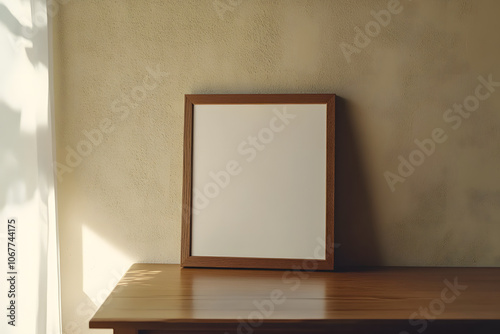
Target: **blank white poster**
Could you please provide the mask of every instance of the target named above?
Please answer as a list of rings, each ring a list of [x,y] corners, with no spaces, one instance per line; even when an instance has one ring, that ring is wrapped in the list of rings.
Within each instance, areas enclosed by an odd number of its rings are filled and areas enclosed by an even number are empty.
[[[192,237],[191,256],[204,256],[274,258],[325,259],[325,252],[317,252],[318,245],[325,245],[326,234],[326,104],[267,104],[261,105],[195,105],[193,114]]]

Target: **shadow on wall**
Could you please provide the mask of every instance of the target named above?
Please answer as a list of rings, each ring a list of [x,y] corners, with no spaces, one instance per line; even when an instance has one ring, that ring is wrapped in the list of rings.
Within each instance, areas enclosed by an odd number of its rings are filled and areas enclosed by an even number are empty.
[[[355,266],[373,266],[382,264],[375,227],[376,223],[373,210],[373,205],[367,183],[367,177],[365,171],[366,167],[362,161],[358,137],[355,132],[352,107],[347,100],[337,97],[336,102],[336,123],[335,198],[335,242],[341,245],[335,251],[335,267],[339,269]]]
[[[31,293],[9,296],[10,302],[18,302],[21,307],[21,312],[28,321],[22,324],[23,332],[39,332],[43,330],[50,332],[57,332],[59,328],[59,294],[57,290],[57,251],[55,214],[52,161],[52,151],[51,114],[48,108],[49,91],[48,78],[48,46],[46,22],[40,22],[39,27],[35,18],[40,12],[35,11],[33,2],[23,6],[14,1],[0,4],[0,106],[0,197],[0,214],[4,223],[9,222],[10,242],[15,244],[13,254],[13,265],[10,269],[22,272],[22,289]],[[26,11],[33,14],[28,25],[24,25]],[[16,326],[16,318],[9,317],[9,324]],[[8,238],[1,236],[0,243]],[[11,218],[16,218],[11,226]]]
[[[44,68],[48,68],[48,55],[47,46],[44,38],[47,34],[47,26],[37,27],[37,31],[22,24],[4,4],[0,4],[0,22],[5,30],[6,35],[15,45],[11,48],[5,48],[0,53],[0,72],[2,76],[0,80],[5,82],[8,88],[0,94],[0,116],[2,127],[0,134],[0,168],[2,175],[0,182],[0,209],[5,208],[8,204],[15,205],[26,203],[32,199],[38,187],[46,187],[48,180],[47,172],[52,174],[52,171],[38,170],[33,173],[33,166],[37,166],[42,161],[49,164],[47,156],[38,156],[34,153],[40,144],[37,138],[51,138],[47,127],[36,123],[36,129],[32,131],[23,130],[21,126],[21,119],[23,114],[28,124],[35,115],[30,114],[32,106],[25,99],[26,94],[33,94],[28,84],[30,79],[36,78],[36,70],[41,64]],[[27,74],[27,79],[22,81],[16,80],[19,73]],[[13,94],[17,88],[22,94]]]
[[[36,165],[36,160],[35,155],[31,154],[29,147],[33,139],[27,134],[21,132],[20,128],[21,116],[21,112],[11,108],[2,101],[0,101],[0,115],[3,125],[0,134],[0,168],[2,171],[2,175],[8,175],[8,177],[1,177],[0,180],[0,209],[5,207],[7,204],[14,205],[19,205],[27,201],[31,200],[36,189],[36,184],[35,175],[28,170],[27,166]]]

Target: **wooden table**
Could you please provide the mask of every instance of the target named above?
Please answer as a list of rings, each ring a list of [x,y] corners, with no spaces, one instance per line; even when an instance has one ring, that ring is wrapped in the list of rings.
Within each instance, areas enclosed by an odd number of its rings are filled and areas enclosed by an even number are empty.
[[[355,272],[324,272],[206,269],[181,268],[177,265],[151,264],[134,264],[90,321],[90,328],[113,328],[115,334],[206,333],[236,334],[275,333],[382,333],[397,334],[442,333],[500,333],[500,268],[383,268],[359,270]]]

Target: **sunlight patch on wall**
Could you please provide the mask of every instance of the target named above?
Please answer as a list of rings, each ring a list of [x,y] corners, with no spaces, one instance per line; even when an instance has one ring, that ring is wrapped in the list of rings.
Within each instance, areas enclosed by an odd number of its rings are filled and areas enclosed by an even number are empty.
[[[135,261],[120,250],[116,248],[97,234],[83,223],[82,228],[83,286],[83,290],[92,302],[99,308],[127,270]]]

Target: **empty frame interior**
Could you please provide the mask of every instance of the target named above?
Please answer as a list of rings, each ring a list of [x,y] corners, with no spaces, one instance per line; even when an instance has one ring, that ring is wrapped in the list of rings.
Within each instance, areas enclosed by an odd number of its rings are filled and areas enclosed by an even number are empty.
[[[333,241],[333,176],[332,155],[327,154],[332,148],[332,131],[331,126],[333,114],[333,95],[277,95],[273,101],[270,95],[265,95],[269,102],[262,100],[262,95],[222,95],[186,95],[186,132],[184,186],[183,247],[182,266],[288,268],[302,260],[313,260],[323,264],[322,269],[333,269],[333,255],[328,252]]]

